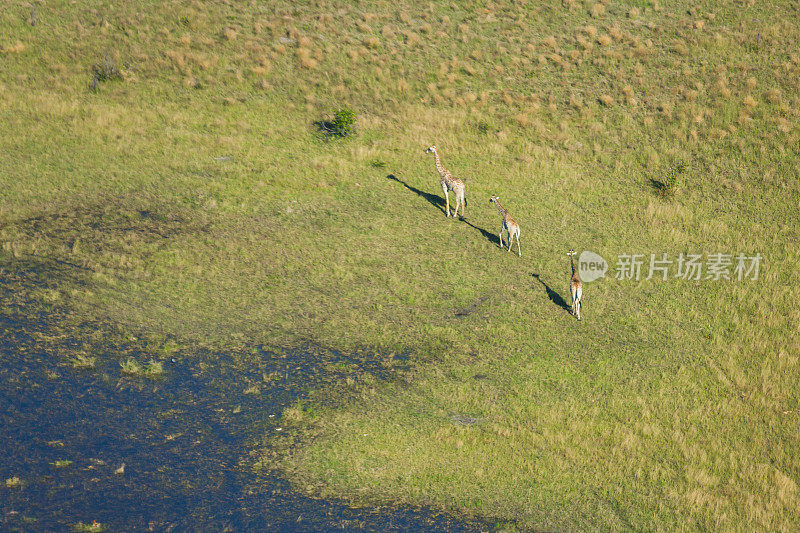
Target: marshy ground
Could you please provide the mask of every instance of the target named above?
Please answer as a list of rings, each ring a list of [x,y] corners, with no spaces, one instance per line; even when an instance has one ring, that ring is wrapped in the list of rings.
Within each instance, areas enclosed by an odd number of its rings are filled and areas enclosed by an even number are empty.
[[[146,359],[147,354],[132,342],[122,347],[94,332],[87,336],[74,328],[62,335],[52,329],[59,311],[38,312],[34,301],[21,302],[20,288],[44,286],[58,275],[40,264],[23,279],[10,280],[5,268],[0,273],[2,302],[19,306],[0,317],[0,370],[0,444],[5,453],[0,475],[3,482],[1,527],[5,531],[84,530],[110,531],[181,530],[403,530],[466,531],[486,529],[486,524],[460,521],[440,512],[406,506],[354,509],[341,503],[322,500],[292,488],[259,454],[282,432],[281,412],[304,397],[307,389],[342,379],[370,362],[307,346],[279,352],[255,349],[239,357],[221,353],[185,354],[172,352],[158,375],[126,372],[124,363]],[[369,368],[376,376],[387,378],[380,368]],[[18,275],[31,265],[13,265]]]

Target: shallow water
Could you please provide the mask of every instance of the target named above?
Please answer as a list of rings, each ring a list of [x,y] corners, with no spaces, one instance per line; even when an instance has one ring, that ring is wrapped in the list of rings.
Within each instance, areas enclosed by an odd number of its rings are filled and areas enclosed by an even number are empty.
[[[452,531],[486,529],[485,525],[461,522],[448,515],[417,508],[352,509],[338,502],[313,499],[292,490],[287,482],[273,474],[254,473],[252,467],[266,435],[276,434],[281,411],[329,372],[317,358],[298,350],[287,355],[260,350],[252,357],[255,362],[240,369],[224,357],[211,356],[165,363],[165,377],[155,380],[123,375],[116,357],[99,358],[95,370],[75,370],[55,354],[46,352],[36,340],[38,324],[22,324],[0,315],[0,475],[0,530],[48,531],[68,529],[77,523],[101,522],[110,531],[180,531],[325,530],[336,529]],[[22,485],[10,488],[3,481],[18,476]],[[248,389],[247,383],[259,383],[258,390]],[[66,460],[73,463],[59,467],[53,463]],[[124,464],[124,473],[114,473]]]

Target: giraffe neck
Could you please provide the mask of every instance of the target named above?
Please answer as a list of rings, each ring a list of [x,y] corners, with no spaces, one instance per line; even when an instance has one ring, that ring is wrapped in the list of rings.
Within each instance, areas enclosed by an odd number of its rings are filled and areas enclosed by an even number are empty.
[[[574,254],[572,254],[571,256],[570,254],[571,263],[572,275],[575,276],[574,258]]]
[[[507,211],[503,208],[497,199],[494,200],[494,201],[502,217],[505,218],[506,216]]]
[[[441,163],[440,157],[438,153],[438,151],[434,151],[435,161],[436,168],[440,175],[443,175],[447,172]]]

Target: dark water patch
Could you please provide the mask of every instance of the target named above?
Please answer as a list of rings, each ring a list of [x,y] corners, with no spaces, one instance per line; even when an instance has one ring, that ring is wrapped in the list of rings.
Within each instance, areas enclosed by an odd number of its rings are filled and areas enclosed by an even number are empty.
[[[50,351],[52,344],[37,341],[48,320],[28,323],[6,314],[0,316],[0,443],[4,458],[0,463],[0,530],[65,530],[79,522],[104,524],[112,531],[247,531],[270,530],[303,531],[338,529],[451,531],[487,529],[485,524],[462,522],[436,511],[409,507],[370,509],[354,509],[337,502],[314,499],[294,491],[286,481],[272,474],[251,469],[266,439],[280,431],[279,414],[317,383],[342,377],[328,369],[336,359],[340,373],[352,372],[354,367],[380,375],[381,365],[328,353],[324,358],[310,349],[277,353],[261,349],[244,360],[222,354],[206,354],[186,360],[178,356],[166,360],[164,377],[156,380],[122,375],[113,344],[103,346],[109,353],[92,370],[76,370]],[[4,480],[20,478],[19,487],[5,487]],[[128,350],[125,354],[145,360],[146,355]]]

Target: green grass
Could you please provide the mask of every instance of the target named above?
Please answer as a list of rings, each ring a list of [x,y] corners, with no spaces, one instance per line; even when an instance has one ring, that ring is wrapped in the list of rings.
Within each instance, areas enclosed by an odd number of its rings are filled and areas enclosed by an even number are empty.
[[[164,372],[163,364],[159,361],[153,360],[148,361],[145,365],[140,364],[140,363],[131,357],[120,363],[121,371],[122,373],[134,376],[142,376],[150,378],[155,378],[163,376]]]
[[[90,356],[84,353],[79,353],[71,357],[69,361],[71,365],[75,368],[82,369],[94,369],[96,365],[97,360],[97,356]]]
[[[144,374],[145,368],[134,359],[130,358],[120,363],[121,371],[122,373],[132,375],[139,375]]]
[[[164,356],[179,349],[297,345],[308,340],[338,350],[371,350],[391,369],[407,353],[410,367],[394,380],[380,381],[363,373],[311,394],[313,406],[292,406],[282,423],[292,429],[277,463],[296,487],[361,503],[409,502],[516,521],[521,527],[551,529],[797,529],[800,468],[797,431],[800,336],[793,274],[800,256],[797,248],[800,31],[790,4],[660,2],[515,4],[501,1],[468,10],[452,3],[272,3],[265,5],[132,2],[108,11],[101,5],[49,4],[32,27],[22,4],[0,12],[0,150],[4,175],[0,206],[0,263],[11,272],[35,260],[58,269],[58,282],[30,293],[45,306],[67,306],[72,314],[62,320],[106,322]],[[716,253],[763,255],[759,281],[613,280],[617,254]],[[581,323],[567,314],[568,249],[596,251],[612,263],[608,278],[585,286]],[[440,180],[424,149],[435,142],[449,171],[467,180],[467,222],[449,219],[436,206]],[[521,226],[522,259],[500,250],[492,240],[501,222],[487,198],[496,193]],[[313,125],[345,107],[357,113],[357,134],[326,142]],[[681,161],[687,165],[664,195],[660,189]],[[93,85],[98,64],[118,73]]]
[[[72,526],[72,531],[76,532],[89,533],[101,533],[108,530],[106,526],[96,521],[92,521],[91,523],[87,523],[79,522]]]

